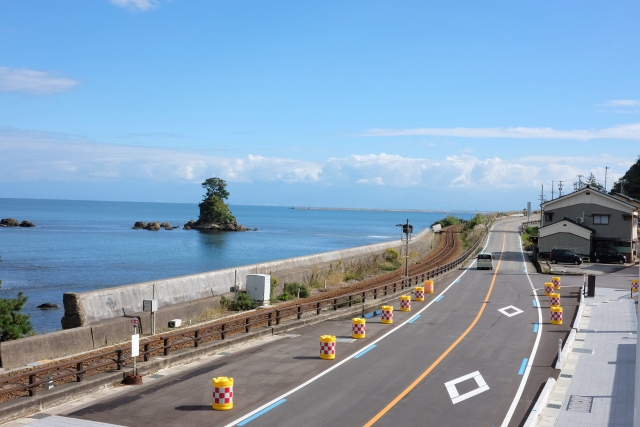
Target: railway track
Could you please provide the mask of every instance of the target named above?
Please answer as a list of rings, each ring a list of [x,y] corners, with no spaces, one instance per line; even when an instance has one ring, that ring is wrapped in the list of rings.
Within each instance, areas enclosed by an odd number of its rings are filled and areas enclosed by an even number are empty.
[[[364,280],[359,283],[350,286],[314,294],[308,298],[281,303],[272,307],[239,314],[205,324],[141,340],[139,362],[145,362],[158,355],[169,355],[171,351],[191,347],[198,347],[207,342],[225,339],[233,335],[250,331],[257,328],[273,326],[290,319],[297,319],[326,311],[361,303],[397,292],[436,277],[454,268],[465,260],[478,245],[481,239],[463,253],[454,229],[448,229],[443,233],[436,249],[418,262],[409,267],[409,277],[403,277],[404,269]],[[33,396],[50,385],[56,386],[71,382],[81,382],[87,377],[111,370],[122,370],[133,361],[130,343],[98,350],[82,357],[73,357],[47,365],[24,370],[10,375],[0,376],[0,402],[26,396]]]

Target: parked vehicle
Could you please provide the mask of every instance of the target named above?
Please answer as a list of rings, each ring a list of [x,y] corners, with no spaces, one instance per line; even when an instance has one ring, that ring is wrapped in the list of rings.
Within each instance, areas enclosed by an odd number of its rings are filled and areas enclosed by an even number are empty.
[[[608,248],[596,248],[594,255],[595,261],[597,263],[603,263],[612,262],[622,264],[624,264],[626,260],[625,256],[621,254],[621,253],[614,249]]]
[[[492,254],[488,253],[479,253],[477,256],[477,268],[478,270],[486,268],[490,270],[494,269],[493,268],[493,259]]]
[[[568,249],[552,249],[550,253],[550,261],[555,264],[559,262],[564,263],[571,263],[575,265],[580,265],[582,262],[582,256],[579,255]]]

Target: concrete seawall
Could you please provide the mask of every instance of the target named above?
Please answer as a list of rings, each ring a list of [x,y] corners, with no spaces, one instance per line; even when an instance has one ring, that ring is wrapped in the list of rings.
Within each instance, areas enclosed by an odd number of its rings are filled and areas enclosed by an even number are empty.
[[[402,249],[403,243],[399,240],[304,256],[273,261],[159,280],[103,289],[89,292],[64,294],[65,319],[73,319],[72,326],[83,326],[114,318],[133,315],[142,311],[142,300],[152,299],[154,286],[156,298],[160,309],[174,305],[223,294],[234,290],[236,274],[240,290],[244,287],[246,274],[259,273],[271,274],[286,280],[295,280],[292,271],[299,271],[299,280],[312,269],[340,261],[347,261],[367,257],[377,253],[382,253],[386,248]],[[416,248],[428,245],[433,240],[433,234],[427,229],[413,237],[409,250],[423,251]]]

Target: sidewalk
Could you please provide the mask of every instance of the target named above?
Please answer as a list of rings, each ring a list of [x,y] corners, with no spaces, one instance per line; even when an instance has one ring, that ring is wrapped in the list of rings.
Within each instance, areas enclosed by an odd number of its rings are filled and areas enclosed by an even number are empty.
[[[609,277],[620,289],[597,287],[595,298],[585,298],[583,310],[572,350],[568,355],[560,374],[538,423],[539,426],[575,427],[605,426],[610,427],[632,426],[633,422],[637,331],[637,319],[634,299],[629,298],[629,291],[626,282],[630,283],[630,270],[637,276],[637,267],[597,279],[604,285],[609,285]]]

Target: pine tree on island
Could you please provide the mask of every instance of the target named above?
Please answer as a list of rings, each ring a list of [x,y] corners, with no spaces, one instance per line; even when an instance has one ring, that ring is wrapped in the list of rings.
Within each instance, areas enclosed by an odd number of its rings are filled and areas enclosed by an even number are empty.
[[[206,180],[202,183],[202,187],[207,189],[202,201],[199,205],[200,214],[198,220],[194,222],[193,219],[183,226],[186,229],[211,230],[230,231],[245,231],[244,225],[238,225],[237,221],[229,209],[228,205],[224,202],[230,195],[226,188],[227,184],[222,178],[213,177]]]

